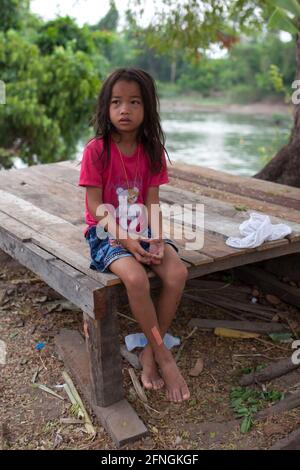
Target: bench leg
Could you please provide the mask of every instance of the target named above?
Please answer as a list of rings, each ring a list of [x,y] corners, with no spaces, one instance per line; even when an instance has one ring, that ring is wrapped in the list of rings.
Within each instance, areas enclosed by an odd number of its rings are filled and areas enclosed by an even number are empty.
[[[78,331],[62,329],[55,339],[57,351],[63,361],[65,366],[72,376],[81,393],[93,411],[97,419],[109,434],[118,447],[137,440],[147,435],[147,429],[130,404],[124,398],[106,407],[100,407],[91,399],[91,386],[89,368],[90,358],[87,353],[85,341]]]
[[[108,406],[122,399],[124,395],[123,386],[123,380],[121,363],[120,346],[118,334],[118,324],[116,316],[115,300],[112,294],[108,292],[105,298],[105,315],[98,319],[93,319],[84,313],[86,339],[86,343],[90,366],[91,393],[92,399],[97,405],[103,407]]]
[[[95,299],[95,309],[98,319],[93,319],[84,312],[85,341],[77,331],[62,329],[59,335],[55,339],[57,350],[65,365],[75,380],[77,385],[91,407],[97,418],[118,447],[144,437],[147,433],[147,429],[129,403],[124,399],[123,382],[119,339],[114,296],[108,291],[103,297]]]

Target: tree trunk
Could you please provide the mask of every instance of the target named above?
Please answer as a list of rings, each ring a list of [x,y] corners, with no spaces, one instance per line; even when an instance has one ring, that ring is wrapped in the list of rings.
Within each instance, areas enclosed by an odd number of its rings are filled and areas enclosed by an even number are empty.
[[[256,178],[275,182],[292,186],[299,187],[300,189],[300,104],[296,104],[294,112],[294,122],[289,141],[285,146],[278,151],[278,152],[266,166],[256,174],[253,176]],[[300,35],[298,34],[296,38],[296,62],[297,66],[296,79],[300,81]]]

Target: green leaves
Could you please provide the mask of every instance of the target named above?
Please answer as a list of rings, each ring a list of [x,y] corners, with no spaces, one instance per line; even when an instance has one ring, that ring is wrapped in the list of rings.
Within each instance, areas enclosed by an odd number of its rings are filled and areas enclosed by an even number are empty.
[[[53,162],[70,158],[74,155],[78,140],[87,129],[90,117],[100,86],[100,77],[106,72],[107,63],[93,42],[93,33],[88,30],[89,40],[94,46],[94,51],[88,54],[74,46],[72,41],[54,48],[49,54],[42,54],[38,46],[28,34],[11,29],[5,33],[0,33],[0,75],[6,86],[6,104],[0,107],[0,166],[8,167],[12,165],[12,157],[19,156],[26,164]]]
[[[233,409],[237,416],[237,418],[243,418],[240,428],[241,433],[246,433],[250,431],[254,423],[254,417],[257,412],[265,406],[265,402],[272,402],[280,400],[283,398],[283,393],[279,391],[258,391],[250,388],[244,387],[236,387],[238,388],[233,388],[230,394],[230,405]]]
[[[293,35],[298,34],[300,31],[299,23],[300,13],[300,4],[298,0],[270,0],[270,4],[275,8],[268,22],[268,28],[275,29],[285,31]]]
[[[289,11],[291,13],[296,16],[299,16],[300,18],[300,3],[296,0],[270,0],[271,4],[272,4],[276,7],[280,8],[280,9]]]

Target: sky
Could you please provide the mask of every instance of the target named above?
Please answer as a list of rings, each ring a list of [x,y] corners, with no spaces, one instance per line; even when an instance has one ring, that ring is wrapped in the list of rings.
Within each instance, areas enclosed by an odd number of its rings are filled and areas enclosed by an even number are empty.
[[[54,0],[50,3],[49,0],[31,0],[31,9],[33,12],[38,14],[46,20],[55,18],[58,14],[62,16],[67,15],[74,17],[77,23],[81,26],[85,23],[94,24],[109,11],[109,0]],[[153,2],[149,1],[145,1],[145,8],[144,21],[150,21],[153,14]],[[121,22],[128,5],[128,0],[115,0],[116,6],[121,16]]]

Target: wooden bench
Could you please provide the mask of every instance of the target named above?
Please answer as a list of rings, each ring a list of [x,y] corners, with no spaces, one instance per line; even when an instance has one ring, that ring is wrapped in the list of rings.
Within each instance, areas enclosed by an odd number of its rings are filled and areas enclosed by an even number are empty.
[[[89,338],[84,340],[79,332],[63,330],[56,339],[57,348],[71,374],[99,420],[118,446],[139,438],[147,434],[147,429],[124,397],[118,329],[117,310],[127,299],[125,290],[119,279],[112,274],[104,274],[91,270],[89,247],[83,236],[85,190],[77,186],[80,166],[75,162],[66,161],[55,164],[39,165],[19,170],[0,171],[0,248],[36,274],[55,290],[81,308],[89,329]],[[190,278],[202,276],[209,273],[294,253],[300,252],[300,193],[299,189],[219,172],[199,167],[182,167],[175,163],[169,170],[171,184],[162,186],[160,192],[162,202],[170,204],[204,204],[205,210],[204,246],[200,250],[186,251],[184,242],[176,238],[181,229],[180,214],[175,212],[173,216],[175,229],[173,237],[178,243],[181,258],[188,268]],[[274,222],[282,220],[292,226],[293,233],[282,240],[266,243],[256,249],[238,250],[225,245],[225,239],[231,235],[238,235],[238,226],[254,209],[271,215]],[[178,178],[189,187],[193,185],[200,190],[201,195],[175,186]],[[152,289],[160,286],[160,280],[149,269],[148,273]],[[192,230],[192,212],[187,209],[186,218]],[[241,210],[242,206],[247,206],[248,212]],[[170,222],[165,219],[165,228]]]

